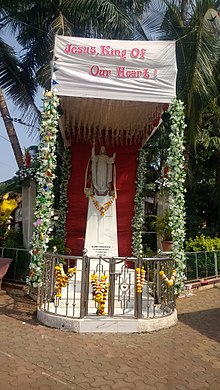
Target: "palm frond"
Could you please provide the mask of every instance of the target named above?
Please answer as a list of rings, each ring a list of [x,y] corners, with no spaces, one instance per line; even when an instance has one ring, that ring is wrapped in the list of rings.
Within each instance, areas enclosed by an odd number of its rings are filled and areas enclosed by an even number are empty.
[[[162,0],[157,1],[155,0],[151,0],[148,6],[146,6],[141,16],[140,17],[134,16],[133,27],[134,31],[133,35],[134,39],[141,40],[151,40],[164,39],[165,35],[161,28],[161,24],[163,21],[165,10],[166,8]]]
[[[31,76],[20,61],[16,58],[15,53],[12,48],[8,45],[0,38],[0,87],[4,90],[7,95],[11,97],[13,101],[17,106],[21,110],[25,116],[34,121],[38,120],[40,113],[34,102],[34,96],[36,92],[36,84]]]

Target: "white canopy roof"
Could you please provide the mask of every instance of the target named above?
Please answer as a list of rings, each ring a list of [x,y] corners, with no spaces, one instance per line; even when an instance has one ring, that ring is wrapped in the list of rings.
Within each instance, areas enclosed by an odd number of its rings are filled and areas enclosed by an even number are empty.
[[[105,134],[106,141],[113,137],[119,139],[125,138],[134,141],[146,140],[152,131],[152,125],[163,110],[161,106],[165,103],[169,103],[176,94],[176,76],[177,70],[175,52],[175,41],[128,41],[106,40],[57,36],[55,42],[52,82],[52,88],[62,99],[62,107],[64,111],[64,115],[61,121],[64,139],[67,146],[71,143],[71,139],[76,138],[87,141],[97,135]]]

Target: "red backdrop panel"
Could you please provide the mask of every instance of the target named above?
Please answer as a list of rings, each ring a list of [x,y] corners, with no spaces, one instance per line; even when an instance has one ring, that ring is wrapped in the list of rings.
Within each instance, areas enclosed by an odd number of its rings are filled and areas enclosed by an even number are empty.
[[[131,244],[132,232],[131,225],[134,209],[135,184],[138,152],[140,145],[130,145],[126,146],[106,146],[106,153],[110,156],[116,151],[116,176],[117,198],[116,202],[117,212],[118,246],[119,244],[119,256],[131,256]],[[91,144],[79,143],[72,144],[71,173],[68,189],[68,209],[66,225],[66,246],[71,249],[73,255],[81,255],[83,250],[84,246],[88,200],[84,194],[84,190],[85,172],[88,161],[91,155]],[[96,154],[99,154],[100,147],[96,147]]]

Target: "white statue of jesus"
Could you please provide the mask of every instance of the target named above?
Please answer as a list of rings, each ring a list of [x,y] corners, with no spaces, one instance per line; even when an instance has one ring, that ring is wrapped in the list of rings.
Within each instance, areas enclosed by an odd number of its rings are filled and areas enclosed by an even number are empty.
[[[95,155],[95,149],[93,146],[92,151],[91,159],[92,161],[92,182],[95,194],[104,196],[105,195],[109,194],[109,193],[111,189],[111,184],[113,181],[113,165],[115,161],[116,153],[114,153],[112,157],[107,156],[106,154],[105,147],[101,145],[100,153],[99,155]]]
[[[88,250],[87,254],[90,256],[118,256],[117,220],[116,213],[116,200],[117,196],[116,191],[116,169],[115,164],[116,152],[112,156],[108,156],[104,146],[101,146],[99,154],[95,154],[95,145],[94,145],[88,162],[85,174],[85,183],[84,192],[88,199],[88,208],[85,241],[84,247]]]

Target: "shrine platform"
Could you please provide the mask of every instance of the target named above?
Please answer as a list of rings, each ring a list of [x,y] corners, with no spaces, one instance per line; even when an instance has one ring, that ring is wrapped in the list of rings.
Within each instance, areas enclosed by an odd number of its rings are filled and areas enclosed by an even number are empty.
[[[48,326],[70,331],[83,333],[90,332],[149,332],[172,326],[177,322],[177,315],[175,307],[174,285],[168,286],[167,282],[161,277],[160,270],[169,276],[173,269],[173,259],[167,257],[147,258],[119,258],[89,257],[85,255],[81,257],[50,254],[45,254],[44,265],[43,283],[40,290],[38,316],[39,321]]]

